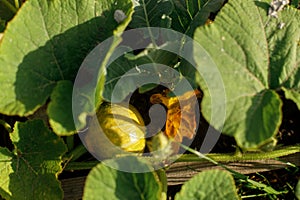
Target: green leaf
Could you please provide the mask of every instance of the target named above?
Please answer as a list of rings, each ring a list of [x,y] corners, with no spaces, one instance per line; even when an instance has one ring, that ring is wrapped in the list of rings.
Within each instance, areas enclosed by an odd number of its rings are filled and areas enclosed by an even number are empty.
[[[196,28],[205,24],[208,19],[210,14],[215,12],[219,10],[223,4],[225,0],[192,0],[188,1],[182,0],[173,0],[175,10],[174,8],[172,15],[171,14],[172,22],[172,29],[188,35],[189,36],[193,36],[194,32]]]
[[[180,192],[176,194],[175,199],[178,200],[185,200],[196,199],[201,200],[208,199],[206,200],[215,199],[229,199],[233,200],[235,199],[239,199],[237,194],[236,189],[233,178],[229,172],[218,170],[211,170],[202,172],[195,176],[184,184]]]
[[[132,91],[133,93],[135,89],[143,84],[143,79],[140,77],[144,75],[142,74],[139,75],[138,69],[135,69],[135,67],[143,64],[150,63],[152,61],[147,58],[143,58],[130,60],[126,58],[126,55],[120,57],[116,60],[107,68],[107,72],[104,91],[103,96],[107,101],[112,101],[112,97],[114,90],[118,90],[113,94],[118,96],[113,96],[114,100],[114,102],[120,102],[126,98]],[[121,87],[123,88],[117,89],[120,87],[116,87],[116,84],[119,84],[119,86],[124,86],[124,82],[126,82],[126,87]],[[119,82],[122,77],[126,78],[123,82]],[[149,75],[145,73],[145,78]]]
[[[1,171],[0,176],[0,195],[6,199],[63,199],[63,193],[58,180],[57,179],[57,175],[62,171],[61,164],[61,156],[67,150],[62,140],[56,136],[53,132],[50,132],[41,120],[36,120],[34,121],[29,121],[25,123],[16,122],[11,138],[15,148],[13,152],[11,152],[5,148],[0,148],[0,167]]]
[[[61,80],[68,80],[73,81],[82,62],[89,52],[92,49],[103,40],[115,34],[119,34],[125,29],[126,23],[120,25],[115,21],[114,16],[115,10],[120,9],[124,11],[127,16],[131,16],[131,12],[132,5],[131,1],[116,0],[71,0],[59,1],[37,0],[31,0],[25,2],[15,18],[8,25],[3,37],[0,48],[0,86],[1,92],[0,112],[9,115],[15,115],[26,116],[31,114],[46,102],[55,87],[57,82]]]
[[[77,130],[84,128],[86,125],[86,119],[89,114],[94,113],[101,104],[103,99],[103,94],[107,71],[106,67],[110,61],[115,55],[117,47],[122,40],[121,36],[124,31],[131,20],[131,17],[133,13],[133,9],[131,0],[122,1],[118,0],[119,1],[112,4],[119,9],[111,9],[116,11],[110,16],[115,18],[116,13],[124,12],[127,18],[120,22],[119,26],[114,30],[112,35],[91,51],[85,59],[77,75],[77,78],[74,84],[73,93],[72,99],[73,117]]]
[[[296,186],[295,191],[295,195],[298,200],[300,200],[300,180],[299,180]]]
[[[300,110],[300,91],[288,90],[287,91],[284,87],[283,90],[285,92],[285,96],[286,98],[291,100],[295,102],[299,110]]]
[[[159,36],[158,37],[159,32],[150,28],[153,27],[170,28],[171,24],[171,18],[168,16],[172,13],[173,7],[173,5],[171,0],[135,0],[134,2],[135,4],[134,13],[132,17],[132,21],[130,22],[129,27],[133,29],[147,27],[148,29],[143,30],[144,32],[143,38],[139,39],[143,41],[143,43],[148,42],[147,38],[148,39],[150,38],[151,43],[155,46],[157,46],[156,42],[155,41]]]
[[[111,64],[107,69],[107,73],[106,77],[105,88],[103,96],[107,101],[111,101],[112,95],[114,91],[114,101],[119,102],[123,101],[129,94],[133,92],[138,88],[140,89],[140,92],[144,92],[154,88],[161,82],[159,81],[165,81],[159,79],[158,73],[161,73],[161,69],[160,72],[156,71],[157,64],[161,64],[172,67],[174,64],[174,60],[176,60],[177,56],[167,51],[158,48],[154,49],[149,48],[145,50],[136,56],[130,53],[128,53],[120,57]],[[152,82],[154,84],[149,84],[143,85],[148,81]],[[172,74],[168,74],[169,77]],[[126,51],[126,47],[124,50]],[[118,87],[122,86],[122,88]]]
[[[173,7],[172,1],[168,0],[139,0],[134,2],[137,4],[134,9],[134,14],[133,14],[131,23],[128,25],[132,28],[151,27],[156,27],[169,28],[171,25],[171,18],[168,16],[171,14]]]
[[[139,199],[156,200],[161,198],[162,187],[155,172],[139,173],[132,173],[120,171],[107,166],[104,164],[99,164],[92,169],[88,176],[85,184],[84,191],[83,199],[87,200],[98,199],[96,200],[107,199],[112,199],[110,200],[119,199]],[[134,171],[142,168],[152,172],[151,165],[142,161],[136,157],[127,156],[129,157],[125,157],[113,160],[109,160],[109,166],[124,166],[120,168],[122,168],[127,165],[129,170]]]
[[[227,98],[226,102],[218,102],[217,105],[212,105],[210,96],[218,97],[221,89],[219,85],[214,83],[220,81],[213,68],[200,68],[207,77],[199,77],[199,84],[204,93],[204,97],[202,103],[202,113],[207,120],[211,121],[210,116],[216,116],[225,106],[226,110],[226,120],[222,131],[223,119],[215,119],[211,125],[229,135],[234,136],[239,146],[243,148],[254,148],[273,136],[277,133],[282,117],[281,107],[282,103],[279,96],[275,93],[283,87],[287,90],[295,90],[299,91],[300,85],[300,78],[299,57],[300,53],[298,43],[300,31],[299,23],[300,19],[299,11],[293,8],[288,7],[278,13],[278,18],[267,16],[269,5],[267,1],[256,2],[251,0],[237,0],[227,3],[216,18],[214,23],[208,26],[202,27],[196,30],[194,39],[200,43],[207,51],[215,62],[222,77]],[[194,58],[199,67],[202,62],[201,56],[194,52]],[[206,84],[205,80],[211,83],[209,89]],[[279,27],[280,23],[284,23],[284,27]]]
[[[299,0],[291,0],[291,5],[296,8],[298,8],[300,5],[299,6],[300,2]]]
[[[224,0],[200,0],[202,1],[196,0],[187,1],[181,0],[174,0],[174,6],[175,8],[171,16],[172,18],[172,28],[177,31],[181,32],[188,36],[192,37],[196,28],[205,24],[207,21],[211,13],[215,13],[220,9],[224,2]],[[193,64],[189,63],[186,59],[183,59],[178,66],[178,68],[181,73],[190,83],[194,88],[197,88],[197,84],[195,78],[197,72]],[[193,54],[191,53],[185,56],[191,56],[192,58]],[[190,53],[194,50],[190,49]]]
[[[75,133],[76,131],[73,118],[72,115],[72,104],[69,102],[72,102],[72,97],[73,85],[71,81],[59,81],[53,91],[51,95],[51,101],[48,106],[47,110],[49,118],[49,122],[54,132],[58,135],[71,135]]]

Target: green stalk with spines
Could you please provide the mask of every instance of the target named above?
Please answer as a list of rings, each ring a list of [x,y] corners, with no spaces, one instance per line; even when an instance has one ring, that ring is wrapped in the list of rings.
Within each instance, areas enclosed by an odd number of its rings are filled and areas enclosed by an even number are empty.
[[[217,162],[240,162],[252,160],[277,159],[275,158],[277,158],[290,155],[295,153],[299,153],[300,151],[300,144],[296,144],[298,145],[289,146],[282,148],[269,152],[252,152],[240,154],[225,153],[216,153],[206,154],[205,157],[206,158],[197,156],[199,155],[191,154],[185,154],[180,156],[180,157],[172,159],[172,160],[176,160],[173,162],[202,162],[209,161],[214,163],[215,164],[219,163]],[[70,162],[65,168],[65,170],[87,170],[92,168],[97,165],[100,161],[91,161],[87,162]],[[150,160],[154,158],[149,157],[149,161]]]
[[[295,144],[297,145],[288,146],[268,152],[257,152],[237,153],[228,153],[224,154],[216,153],[207,154],[206,156],[216,161],[221,162],[235,162],[251,160],[256,160],[273,159],[281,157],[300,152],[300,144]],[[186,162],[199,161],[204,160],[193,154],[183,154],[175,161],[178,162]]]

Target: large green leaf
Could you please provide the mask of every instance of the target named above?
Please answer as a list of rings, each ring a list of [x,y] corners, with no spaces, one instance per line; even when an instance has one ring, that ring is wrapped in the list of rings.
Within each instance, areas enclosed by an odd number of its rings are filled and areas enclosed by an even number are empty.
[[[299,110],[300,110],[300,89],[299,91],[293,90],[288,90],[284,88],[283,89],[284,93],[285,91],[285,96],[286,98],[291,100],[295,102]]]
[[[206,200],[217,199],[231,199],[229,200],[239,199],[237,194],[236,189],[233,178],[229,172],[218,170],[211,170],[202,172],[195,176],[184,184],[180,192],[176,194],[175,199],[178,200],[188,200],[192,199],[203,200],[208,199]]]
[[[0,148],[0,167],[1,171],[0,176],[0,195],[6,199],[62,199],[63,193],[57,178],[58,173],[62,171],[61,164],[61,155],[67,150],[61,138],[59,138],[45,126],[41,120],[37,120],[33,121],[29,121],[25,123],[16,123],[14,127],[14,131],[11,135],[11,141],[13,142],[15,150],[11,152],[5,148]]]
[[[58,135],[70,135],[74,133],[75,133],[76,127],[75,129],[74,121],[72,115],[72,103],[71,105],[72,99],[72,93],[73,85],[71,81],[59,81],[53,91],[51,95],[51,101],[48,106],[47,110],[49,117],[49,122],[54,132]]]
[[[123,10],[127,16],[130,16],[132,5],[131,1],[116,0],[69,0],[59,1],[37,0],[28,0],[24,4],[16,16],[6,28],[0,48],[0,86],[1,92],[0,112],[9,115],[29,115],[46,102],[55,86],[58,81],[63,80],[74,80],[76,76],[78,68],[90,50],[103,40],[113,35],[118,26],[117,22],[114,18],[114,12],[118,9]],[[121,28],[116,33],[120,34],[125,28],[124,23]]]
[[[187,34],[189,36],[193,36],[193,34],[196,28],[200,26],[205,24],[210,14],[215,12],[219,10],[223,4],[225,0],[192,0],[188,1],[182,0],[173,0],[174,6],[174,10],[171,16],[172,20],[172,28],[177,31]]]
[[[188,36],[192,37],[196,28],[205,24],[207,21],[211,13],[215,13],[220,9],[224,2],[224,0],[200,0],[202,1],[196,0],[189,1],[179,0],[174,0],[174,6],[175,8],[171,16],[172,18],[172,28],[177,31],[181,32]],[[184,77],[189,80],[190,84],[195,88],[198,88],[195,80],[195,76],[197,73],[194,63],[191,63],[186,60],[188,56],[190,61],[192,59],[193,55],[192,51],[194,50],[192,48],[188,51],[192,52],[188,54],[187,53],[185,59],[182,60],[178,66],[179,70]]]
[[[91,200],[93,199],[97,200],[108,199],[112,200],[123,199],[139,199],[156,200],[161,198],[162,192],[162,187],[155,172],[139,173],[132,173],[120,171],[107,166],[104,164],[99,164],[92,169],[87,178],[84,190],[84,194],[83,199],[87,200]],[[123,168],[126,166],[130,170],[135,171],[141,169],[146,169],[147,171],[151,171],[151,165],[141,160],[136,157],[124,157],[114,160],[108,161],[112,167],[113,166]]]
[[[169,28],[171,25],[171,19],[169,16],[171,13],[173,8],[172,1],[168,0],[137,0],[139,1],[135,1],[136,5],[134,9],[134,12],[131,23],[128,25],[132,28],[151,27],[156,27]]]
[[[129,27],[133,29],[139,28],[143,28],[147,27],[149,29],[145,29],[142,38],[134,38],[140,40],[144,43],[148,43],[149,44],[150,42],[155,46],[159,45],[155,43],[155,39],[159,38],[158,34],[159,34],[157,30],[151,29],[151,27],[170,28],[171,24],[171,19],[169,15],[171,14],[173,9],[173,5],[171,0],[135,0],[134,2],[135,6],[134,9],[134,13],[132,17],[132,21],[130,22]]]
[[[276,91],[280,90],[283,87],[287,90],[299,91],[300,86],[299,49],[300,25],[299,27],[300,15],[298,10],[288,7],[278,13],[278,18],[268,16],[269,1],[237,0],[233,0],[227,3],[216,18],[214,23],[208,26],[202,27],[196,30],[194,39],[200,43],[208,52],[216,64],[223,80],[227,98],[226,102],[222,102],[212,105],[210,95],[218,97],[221,88],[216,84],[210,84],[209,89],[203,78],[211,83],[219,81],[218,76],[213,75],[215,69],[205,68],[209,77],[200,77],[200,85],[204,93],[204,97],[202,103],[202,113],[209,122],[213,106],[214,115],[226,105],[226,119],[223,131],[226,134],[234,136],[239,146],[246,148],[256,147],[276,134],[280,125],[282,116],[281,107],[282,103]],[[223,121],[216,119],[212,125],[216,128],[222,130]],[[201,57],[195,52],[194,57],[198,66],[202,62]]]
[[[112,95],[114,95],[114,101],[120,102],[124,100],[128,95],[132,93],[138,88],[142,91],[147,91],[151,89],[161,82],[159,74],[162,70],[157,69],[159,64],[172,67],[174,64],[174,60],[176,60],[177,56],[167,51],[163,50],[159,48],[150,48],[143,51],[138,55],[136,56],[130,53],[128,53],[120,57],[111,64],[107,69],[107,73],[106,77],[105,88],[103,96],[106,100],[111,101]],[[151,82],[154,84],[149,84],[143,85],[147,82]],[[124,48],[125,51],[131,51],[128,49]],[[169,72],[167,76],[170,76]],[[166,76],[160,74],[162,76]]]
[[[134,67],[144,64],[149,63],[151,63],[151,60],[150,60],[146,57],[131,60],[126,57],[126,55],[123,55],[116,60],[107,68],[107,72],[104,92],[103,96],[106,100],[111,101],[113,95],[114,101],[122,101],[131,93],[135,91],[136,87],[144,85],[143,84],[143,78],[142,80],[143,73],[139,74],[138,70]],[[126,77],[126,78],[122,83],[118,82],[122,77]],[[119,89],[120,88],[116,88],[116,84],[122,85],[123,87]],[[146,73],[144,78],[148,76]],[[125,80],[126,84],[123,84]],[[118,90],[115,93],[114,90]]]

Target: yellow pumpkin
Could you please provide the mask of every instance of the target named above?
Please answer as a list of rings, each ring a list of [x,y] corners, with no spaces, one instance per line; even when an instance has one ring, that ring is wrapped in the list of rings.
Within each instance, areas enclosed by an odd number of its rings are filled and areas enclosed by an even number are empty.
[[[138,153],[143,151],[145,147],[145,132],[144,123],[142,118],[138,111],[131,105],[129,106],[129,110],[126,106],[118,104],[111,104],[105,103],[101,105],[96,114],[97,118],[93,117],[89,124],[89,128],[84,140],[89,151],[92,151],[93,154],[102,159],[105,158],[113,157],[119,154],[123,154],[127,152],[133,152]]]

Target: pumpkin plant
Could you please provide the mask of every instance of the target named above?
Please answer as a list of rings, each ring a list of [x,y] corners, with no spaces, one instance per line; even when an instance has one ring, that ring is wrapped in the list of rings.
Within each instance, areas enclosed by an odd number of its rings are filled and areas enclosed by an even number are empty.
[[[141,155],[147,147],[145,137],[147,130],[142,128],[146,115],[133,107],[124,108],[121,104],[114,104],[110,98],[117,83],[126,72],[133,69],[139,72],[138,66],[151,63],[158,63],[166,65],[188,80],[193,89],[181,96],[188,102],[191,94],[197,95],[201,104],[201,114],[216,130],[235,139],[240,154],[229,156],[238,161],[249,159],[253,155],[252,159],[276,158],[300,152],[299,144],[278,149],[276,138],[283,118],[282,107],[285,99],[291,99],[300,110],[300,16],[297,1],[271,0],[193,0],[189,1],[175,0],[55,0],[32,0],[22,1],[2,0],[0,4],[0,31],[5,30],[0,38],[0,122],[7,130],[0,133],[9,144],[0,148],[0,196],[6,199],[63,199],[63,192],[58,176],[68,170],[91,169],[84,188],[83,199],[98,199],[110,197],[110,199],[166,199],[167,187],[165,170],[154,170],[151,158],[142,160]],[[138,91],[145,99],[133,99],[132,102],[143,101],[147,104],[160,103],[166,107],[166,125],[164,130],[157,130],[162,134],[152,138],[155,148],[164,148],[172,141],[195,155],[186,155],[185,160],[200,161],[199,157],[220,166],[227,171],[210,171],[202,172],[184,184],[174,199],[239,199],[234,180],[240,180],[255,187],[274,197],[284,195],[285,191],[278,191],[267,185],[259,183],[220,164],[228,155],[221,154],[214,159],[178,143],[184,139],[194,137],[191,133],[197,125],[194,118],[184,119],[187,123],[183,132],[178,131],[179,118],[185,110],[192,112],[197,101],[182,107],[178,106],[177,98],[162,92],[147,96],[148,92],[159,88],[158,84],[139,85]],[[219,85],[215,84],[220,81],[213,68],[203,65],[203,55],[191,47],[189,56],[193,63],[173,53],[165,51],[162,47],[173,46],[173,42],[159,43],[157,33],[151,31],[151,27],[164,28],[179,32],[191,38],[203,47],[221,75],[226,100],[213,104],[211,98],[222,99]],[[110,143],[131,154],[111,159],[104,142],[90,139],[92,143],[85,146],[94,146],[103,156],[104,162],[80,162],[79,158],[86,156],[86,149],[75,141],[77,132],[83,132],[87,126],[95,125],[99,122]],[[93,49],[108,38],[105,49],[96,55],[102,58],[98,71],[86,71],[86,78],[95,84],[96,92],[92,99],[74,88],[76,77],[84,60]],[[138,41],[147,42],[149,49],[141,49],[122,55],[106,68],[118,46],[123,45],[125,49],[130,49],[124,36],[125,30],[131,30],[142,27],[148,30],[144,38],[134,38]],[[118,96],[120,101],[125,101],[132,92],[125,86]],[[81,98],[74,100],[81,105],[76,114],[72,108],[73,96],[76,91]],[[127,166],[130,172],[117,171],[118,166]],[[176,87],[180,80],[170,79],[169,85]],[[227,115],[212,120],[210,116],[216,116],[223,111]],[[173,39],[180,42],[184,48],[185,37]],[[118,116],[112,114],[112,108],[117,108],[120,112]],[[265,145],[273,141],[267,152],[263,152]],[[87,82],[79,82],[80,89],[85,89]],[[172,155],[167,152],[164,159],[171,160]],[[299,182],[294,194],[299,198]],[[137,168],[144,169],[145,173],[135,173]],[[132,79],[131,84],[136,85],[139,80]],[[17,119],[7,122],[6,118]],[[91,119],[92,113],[97,114]]]

